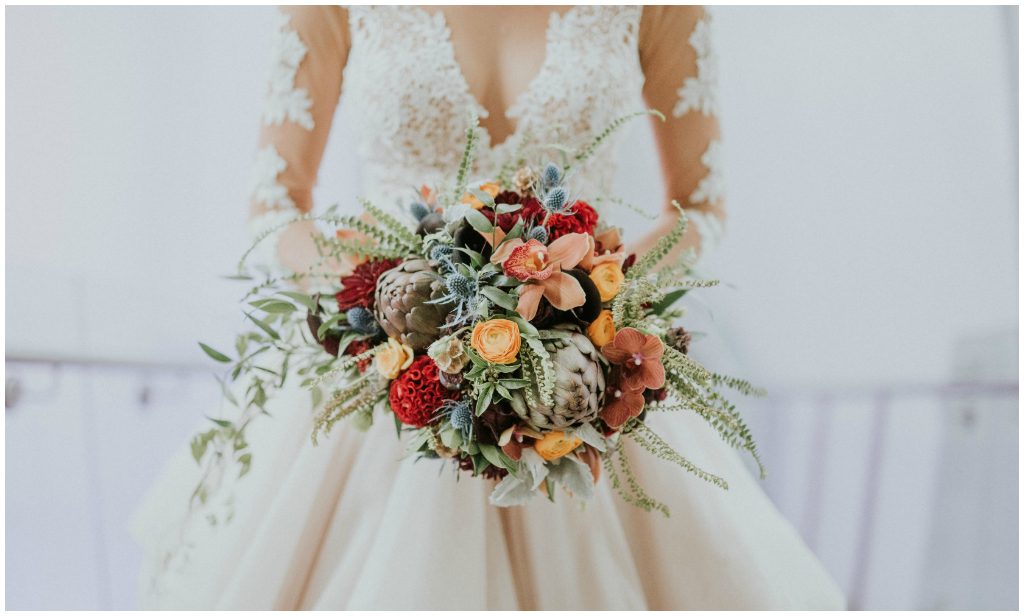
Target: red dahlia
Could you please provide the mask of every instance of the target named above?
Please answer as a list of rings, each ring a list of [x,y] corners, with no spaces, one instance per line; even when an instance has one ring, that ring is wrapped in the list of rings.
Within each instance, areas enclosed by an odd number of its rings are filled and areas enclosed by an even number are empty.
[[[415,359],[408,369],[391,382],[389,392],[389,402],[393,411],[402,422],[413,427],[421,428],[429,424],[445,400],[459,398],[458,392],[447,389],[439,380],[437,366],[429,356],[421,355]]]
[[[377,259],[364,262],[355,267],[353,273],[341,278],[342,290],[336,294],[339,310],[346,311],[354,307],[372,308],[373,306],[377,281],[381,274],[399,265],[402,261],[395,259]]]

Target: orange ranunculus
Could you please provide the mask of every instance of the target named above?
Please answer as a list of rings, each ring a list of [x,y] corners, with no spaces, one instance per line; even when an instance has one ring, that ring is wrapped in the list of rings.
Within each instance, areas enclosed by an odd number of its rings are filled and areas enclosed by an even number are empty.
[[[614,298],[619,292],[624,280],[624,276],[620,264],[614,261],[607,261],[596,266],[590,273],[590,277],[597,287],[600,294],[601,301],[608,301]]]
[[[607,310],[602,310],[596,319],[587,328],[587,335],[597,348],[601,348],[604,345],[612,342],[616,331],[611,311]]]
[[[544,437],[536,442],[534,447],[537,452],[544,460],[550,461],[564,456],[570,453],[582,444],[582,440],[577,437],[567,438],[564,432],[557,431],[547,432]]]
[[[461,202],[470,205],[473,209],[478,210],[482,209],[484,207],[484,203],[474,195],[471,193],[467,193],[462,197]],[[496,197],[500,191],[500,186],[495,183],[485,183],[478,186],[479,190],[486,193],[492,197]]]
[[[514,321],[499,318],[477,323],[472,333],[471,346],[488,362],[499,364],[510,364],[515,361],[520,348],[521,341],[519,327]]]
[[[401,371],[409,367],[413,361],[414,357],[414,352],[412,348],[393,339],[389,339],[382,350],[376,353],[374,360],[375,367],[381,375],[388,379],[394,379],[398,377]]]

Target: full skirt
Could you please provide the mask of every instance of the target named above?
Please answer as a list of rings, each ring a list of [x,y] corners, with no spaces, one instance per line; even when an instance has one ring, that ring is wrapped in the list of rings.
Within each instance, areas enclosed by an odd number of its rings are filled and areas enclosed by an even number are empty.
[[[844,596],[789,523],[777,511],[737,455],[701,418],[689,413],[648,413],[651,427],[687,458],[730,482],[726,492],[646,452],[626,438],[626,449],[640,485],[670,508],[670,518],[623,502],[603,476],[591,501],[584,503],[563,493],[552,502],[540,496],[524,507],[498,508],[487,503],[494,482],[454,472],[451,462],[406,457],[391,418],[379,416],[366,433],[342,422],[317,445],[312,445],[309,393],[290,389],[273,400],[272,416],[259,418],[249,429],[254,461],[250,474],[221,486],[222,499],[230,499],[231,521],[209,522],[202,509],[190,512],[188,502],[199,473],[186,448],[170,464],[137,513],[133,531],[147,553],[141,583],[143,605],[148,608],[201,609],[596,609],[842,609]]]

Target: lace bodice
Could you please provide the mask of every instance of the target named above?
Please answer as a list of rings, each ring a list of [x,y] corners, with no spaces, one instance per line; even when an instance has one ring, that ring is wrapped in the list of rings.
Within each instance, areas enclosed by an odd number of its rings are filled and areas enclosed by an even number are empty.
[[[387,195],[405,189],[412,182],[434,183],[451,177],[460,160],[469,110],[485,118],[489,112],[474,98],[458,64],[444,15],[416,8],[390,7],[354,7],[350,9],[351,50],[345,73],[345,93],[359,130],[359,149],[366,162],[366,190],[373,195]],[[494,144],[487,130],[482,128],[476,166],[477,175],[493,176],[527,136],[536,143],[559,143],[571,147],[581,146],[616,117],[643,107],[640,96],[643,78],[636,49],[641,7],[576,6],[563,15],[552,13],[548,22],[546,56],[539,71],[504,114],[517,123],[514,133],[500,144]],[[600,158],[581,171],[578,181],[593,189],[601,188],[600,179],[613,176],[613,147],[602,149]]]
[[[344,97],[364,164],[363,193],[383,207],[404,209],[411,196],[410,186],[441,183],[454,177],[462,152],[469,115],[487,118],[488,110],[476,99],[456,57],[451,31],[444,14],[415,7],[361,6],[345,10],[338,7],[290,7],[285,10],[276,36],[261,148],[253,182],[254,232],[311,207],[311,192],[339,96]],[[557,144],[575,149],[587,144],[616,118],[651,106],[664,112],[669,120],[655,127],[669,196],[690,207],[692,213],[715,212],[721,203],[720,176],[711,165],[718,160],[715,75],[706,14],[698,7],[574,6],[564,13],[552,12],[547,23],[545,57],[529,85],[517,94],[504,114],[516,126],[508,138],[497,144],[482,126],[474,172],[479,179],[492,179],[505,162],[521,156],[527,144]],[[609,196],[616,160],[617,133],[575,175],[573,188],[583,194]]]

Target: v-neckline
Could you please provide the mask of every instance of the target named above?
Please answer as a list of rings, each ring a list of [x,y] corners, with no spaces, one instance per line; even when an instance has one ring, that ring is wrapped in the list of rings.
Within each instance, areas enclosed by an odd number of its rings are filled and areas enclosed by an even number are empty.
[[[506,146],[518,138],[522,125],[521,117],[513,117],[523,101],[535,88],[547,71],[551,56],[551,49],[556,27],[576,10],[579,5],[573,5],[563,13],[554,10],[549,13],[545,33],[545,51],[537,72],[524,88],[512,100],[508,106],[500,111],[505,119],[514,122],[514,127],[500,143],[494,143],[489,129],[481,123],[479,129],[485,137],[488,149],[497,150]],[[456,55],[450,27],[444,11],[431,12],[419,6],[412,6],[427,19],[436,20],[443,33],[443,43],[448,60],[454,68],[455,77],[479,117],[490,117],[491,111],[484,106],[473,92],[461,64]]]

